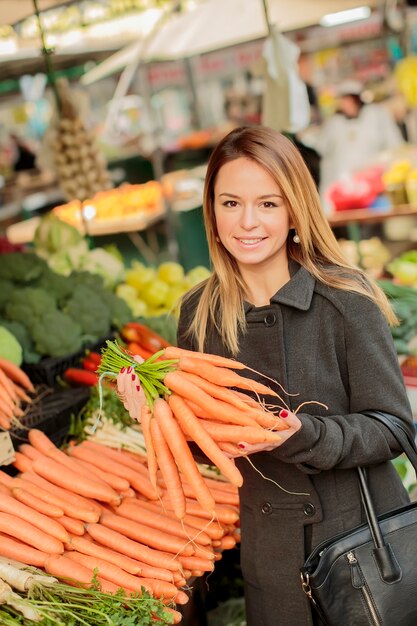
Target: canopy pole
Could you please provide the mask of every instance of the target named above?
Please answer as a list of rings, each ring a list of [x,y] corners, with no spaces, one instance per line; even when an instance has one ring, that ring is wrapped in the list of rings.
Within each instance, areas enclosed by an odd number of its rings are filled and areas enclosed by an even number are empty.
[[[262,0],[263,10],[266,23],[268,31],[269,36],[272,37],[273,33],[273,29],[270,20],[268,4],[268,0]]]
[[[51,86],[57,105],[58,111],[60,111],[60,100],[58,92],[56,85],[55,77],[53,69],[51,60],[51,56],[54,52],[53,48],[47,46],[46,42],[45,33],[43,26],[39,8],[38,5],[38,0],[33,0],[34,10],[37,20],[41,42],[42,43],[41,52],[44,58],[46,68],[46,72],[48,80]]]

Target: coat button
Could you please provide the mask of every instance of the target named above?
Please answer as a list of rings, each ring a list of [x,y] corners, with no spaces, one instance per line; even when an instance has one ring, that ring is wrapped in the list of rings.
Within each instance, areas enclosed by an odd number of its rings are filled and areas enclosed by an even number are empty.
[[[314,504],[310,503],[306,503],[303,508],[303,511],[306,516],[310,517],[314,515],[316,510]]]
[[[271,313],[268,313],[264,318],[264,323],[266,327],[270,327],[276,324],[276,318],[275,314]]]
[[[271,513],[272,511],[272,505],[268,502],[264,502],[261,507],[261,510],[263,514],[267,515]]]

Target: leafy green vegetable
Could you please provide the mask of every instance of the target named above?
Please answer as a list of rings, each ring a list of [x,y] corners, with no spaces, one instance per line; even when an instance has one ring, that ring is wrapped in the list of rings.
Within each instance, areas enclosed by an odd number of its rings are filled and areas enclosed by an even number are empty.
[[[91,340],[97,340],[109,335],[112,321],[110,312],[101,296],[101,294],[93,291],[85,285],[79,284],[75,288],[71,297],[66,303],[65,310],[70,317],[79,324],[84,334],[89,336]]]
[[[13,363],[18,366],[22,365],[22,360],[23,352],[22,347],[14,335],[7,329],[3,326],[0,326],[0,357],[1,357]]]
[[[11,295],[15,288],[12,282],[8,280],[0,278],[0,313],[4,313],[3,312],[9,300]]]
[[[49,213],[42,218],[35,232],[33,241],[35,246],[38,250],[43,250],[51,253],[58,252],[76,244],[83,240],[83,236],[75,227],[60,219],[54,213]]]
[[[47,355],[53,357],[57,357],[69,355],[80,350],[82,346],[83,340],[81,327],[68,315],[61,311],[54,309],[46,313],[32,323],[32,335],[35,345],[36,351],[41,355]]]
[[[37,320],[41,318],[47,313],[56,310],[56,300],[43,289],[32,287],[25,287],[16,290],[11,294],[9,302],[6,306],[5,311],[5,317],[10,320],[21,322],[26,328],[30,329]]]
[[[34,345],[28,330],[24,325],[17,321],[13,321],[2,319],[0,319],[0,325],[6,328],[14,335],[21,346],[23,351],[23,361],[26,363],[35,363],[40,360],[40,356],[35,352]]]
[[[172,624],[173,620],[161,600],[154,598],[144,588],[141,595],[135,594],[128,596],[121,588],[116,594],[110,594],[99,591],[97,584],[88,589],[73,587],[63,583],[57,583],[50,587],[39,585],[34,586],[28,594],[26,603],[34,608],[42,617],[41,626],[155,626],[156,622],[160,626]],[[4,605],[0,609],[0,625],[5,626],[33,626],[34,622],[25,618],[11,607]]]
[[[0,279],[8,280],[19,283],[29,283],[40,277],[47,266],[46,262],[34,253],[29,253],[16,252],[2,255],[0,266]]]
[[[417,290],[414,288],[396,284],[388,280],[380,280],[379,284],[388,298],[396,314],[400,321],[400,325],[396,327],[392,327],[391,330],[395,346],[398,354],[409,354],[409,343],[413,337],[417,335]]]
[[[82,440],[86,437],[84,429],[87,423],[92,420],[94,421],[100,412],[100,393],[97,386],[92,388],[90,398],[81,410],[78,415],[72,416],[68,436],[72,439]],[[111,387],[102,385],[102,400],[101,413],[102,417],[108,419],[117,424],[123,427],[132,425],[135,423],[120,401],[117,395]]]
[[[115,327],[119,329],[134,318],[131,310],[127,303],[112,292],[103,290],[100,294],[101,299],[103,300],[110,312],[112,324]]]

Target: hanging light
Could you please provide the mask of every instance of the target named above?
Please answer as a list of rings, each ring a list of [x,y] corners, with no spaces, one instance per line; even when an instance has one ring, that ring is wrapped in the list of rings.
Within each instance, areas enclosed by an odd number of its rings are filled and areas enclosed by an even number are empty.
[[[330,27],[343,24],[361,20],[368,18],[371,14],[371,10],[369,6],[365,6],[358,7],[342,11],[326,14],[320,19],[320,25],[326,27]]]

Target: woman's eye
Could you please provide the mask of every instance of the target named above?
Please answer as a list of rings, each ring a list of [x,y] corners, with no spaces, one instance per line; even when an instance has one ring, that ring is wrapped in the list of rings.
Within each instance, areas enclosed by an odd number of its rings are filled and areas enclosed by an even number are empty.
[[[264,207],[267,208],[273,208],[277,207],[277,204],[271,201],[265,201],[263,204]]]
[[[223,203],[223,206],[228,207],[229,207],[233,208],[237,206],[237,202],[233,200],[228,200]]]

